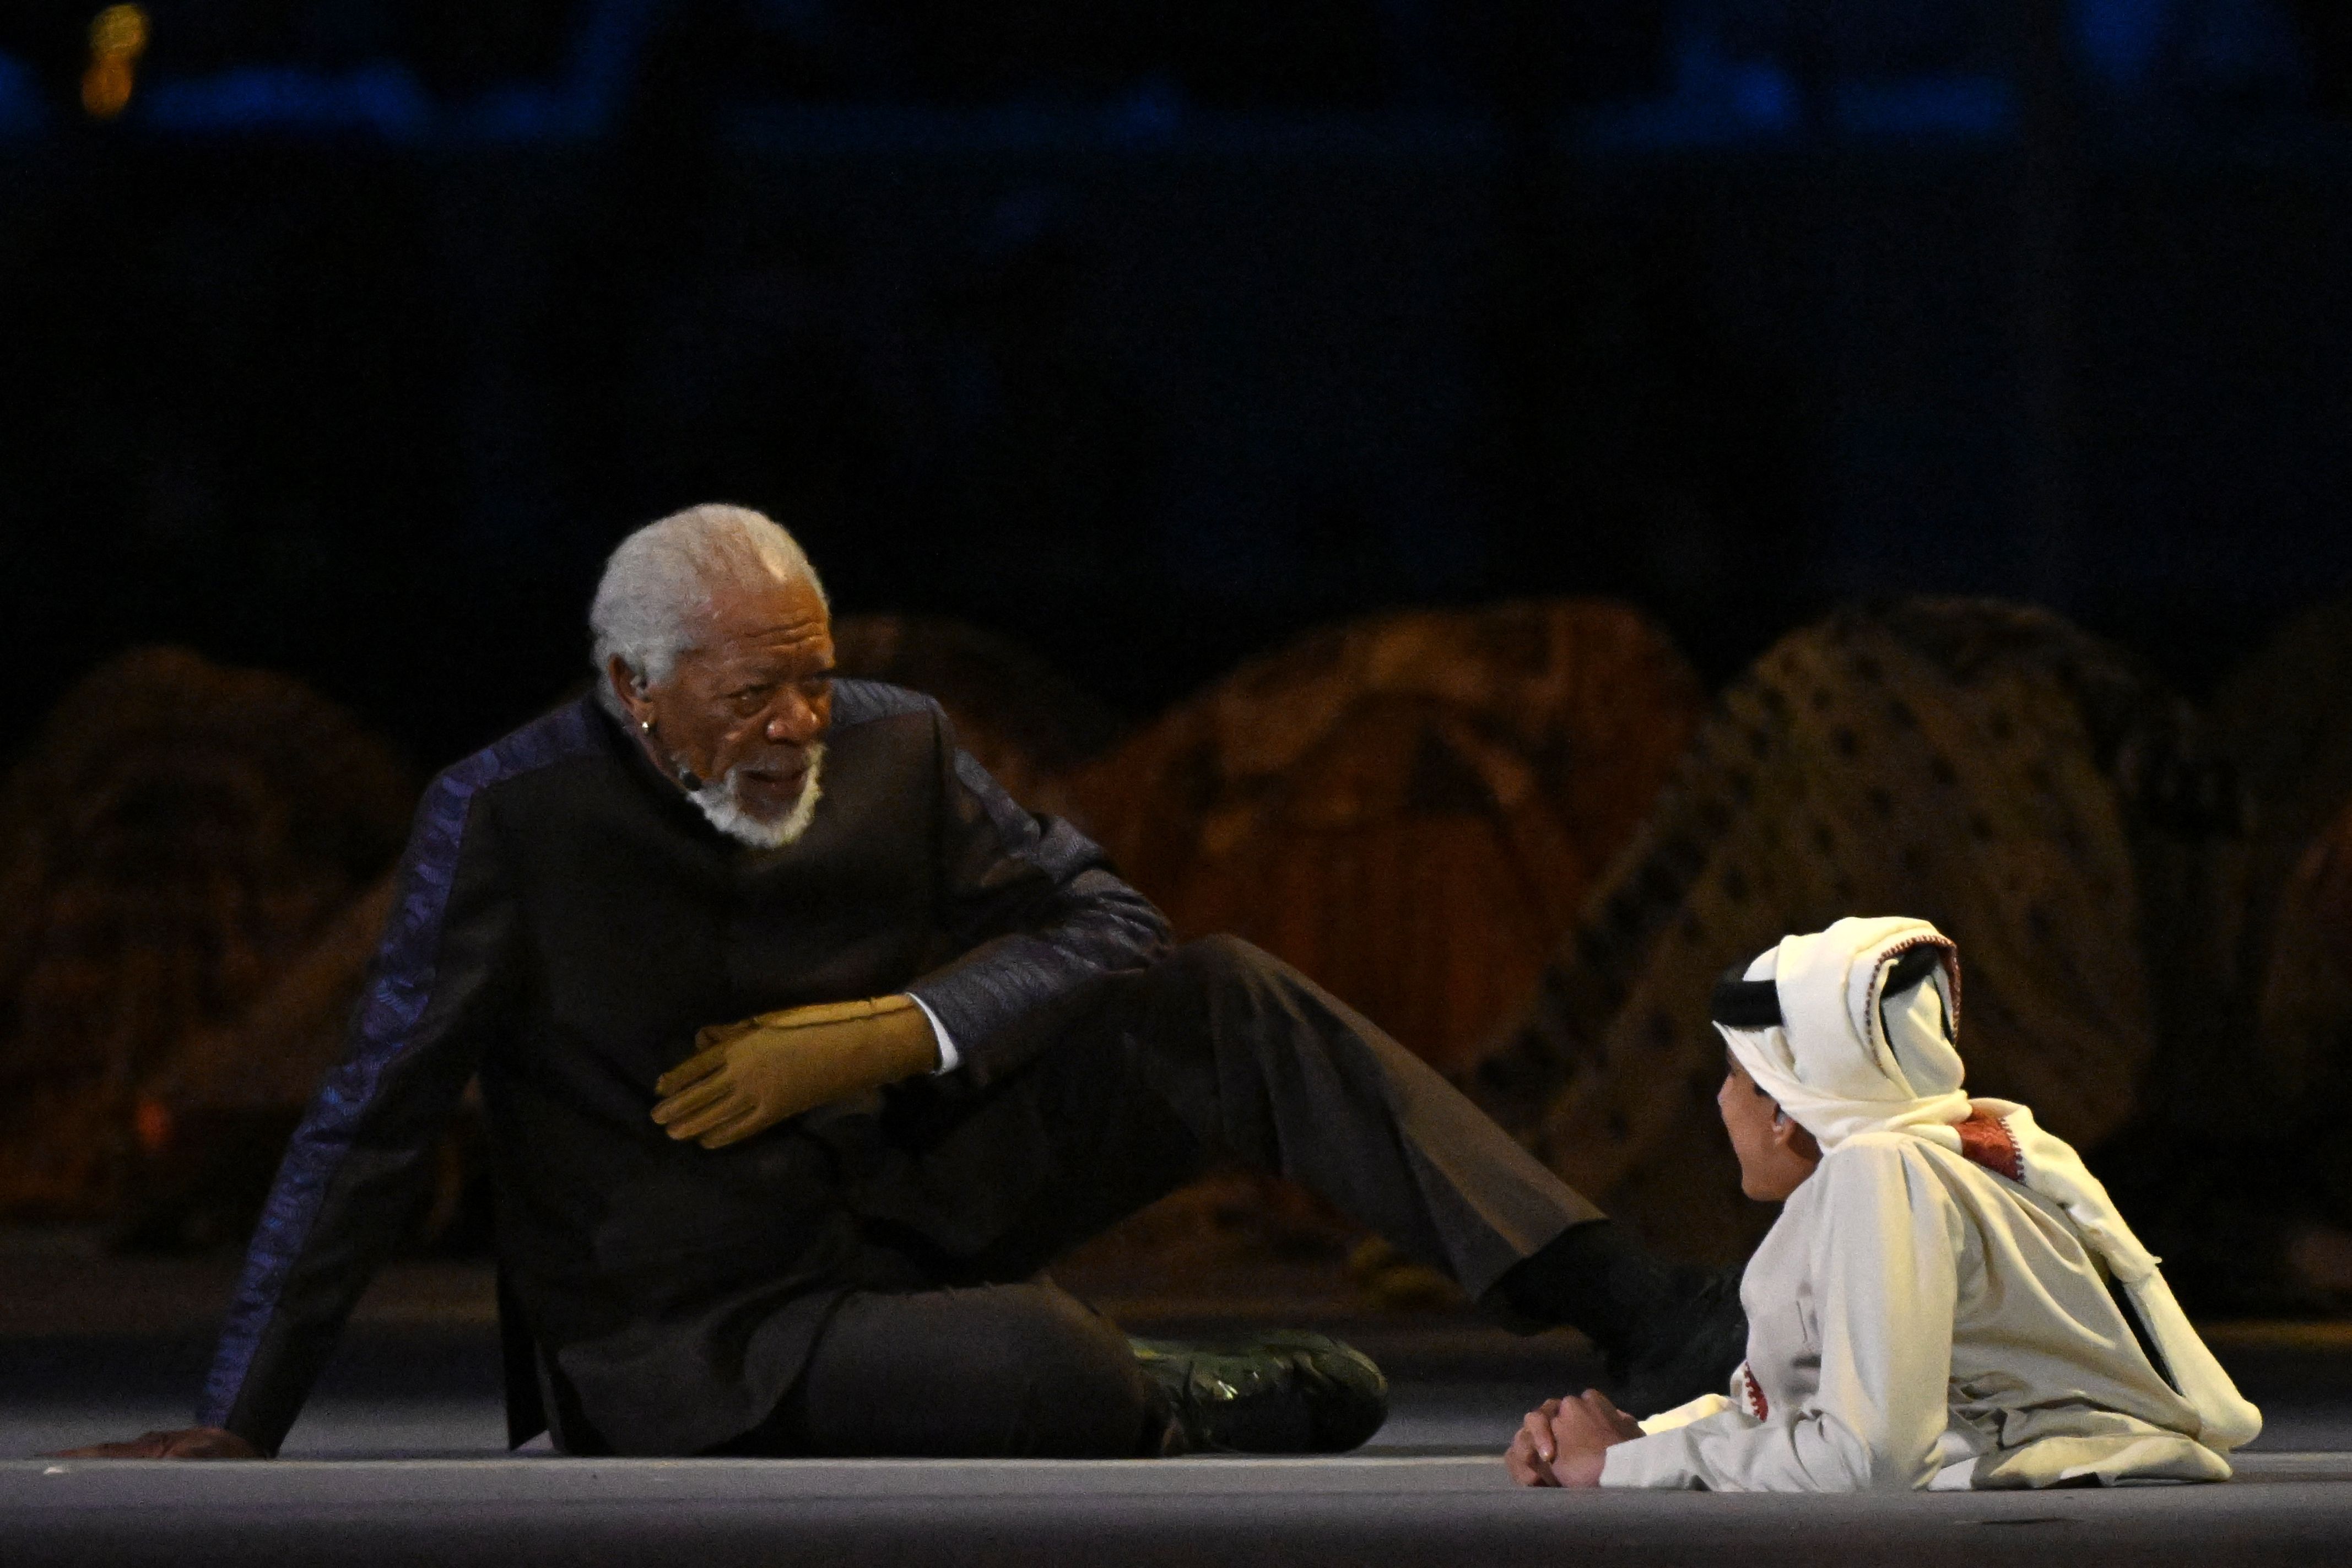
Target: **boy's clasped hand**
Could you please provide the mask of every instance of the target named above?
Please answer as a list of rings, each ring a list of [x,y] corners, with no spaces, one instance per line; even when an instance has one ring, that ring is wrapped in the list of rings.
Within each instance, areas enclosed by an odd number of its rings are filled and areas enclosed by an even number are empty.
[[[1643,1436],[1639,1424],[1598,1390],[1588,1389],[1581,1396],[1549,1399],[1528,1415],[1506,1454],[1506,1463],[1514,1479],[1526,1486],[1577,1489],[1598,1487],[1608,1447]]]

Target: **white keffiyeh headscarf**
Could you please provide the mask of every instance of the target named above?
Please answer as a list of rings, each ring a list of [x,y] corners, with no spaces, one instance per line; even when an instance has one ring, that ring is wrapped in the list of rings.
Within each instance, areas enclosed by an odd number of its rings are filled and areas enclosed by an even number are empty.
[[[2183,1397],[2200,1415],[2201,1443],[2225,1452],[2257,1436],[2262,1422],[2186,1320],[2157,1266],[2071,1145],[2037,1126],[2024,1105],[1963,1093],[1964,1066],[1956,1046],[1961,993],[1956,945],[1927,921],[1900,917],[1843,918],[1822,932],[1790,936],[1746,967],[1745,982],[1773,982],[1780,1022],[1752,1027],[1717,1023],[1730,1051],[1763,1091],[1817,1140],[1825,1155],[1862,1132],[1895,1131],[1963,1152],[1958,1124],[1979,1113],[2004,1125],[2021,1160],[2024,1184],[2059,1205],[2128,1296]],[[1922,947],[1941,960],[1925,979],[1890,998],[1885,993],[1890,969]]]

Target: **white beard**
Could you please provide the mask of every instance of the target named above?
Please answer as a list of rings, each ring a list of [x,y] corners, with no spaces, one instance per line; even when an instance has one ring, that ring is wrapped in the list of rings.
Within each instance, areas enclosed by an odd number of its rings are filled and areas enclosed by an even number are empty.
[[[797,841],[811,826],[821,794],[819,779],[824,747],[820,742],[808,748],[808,766],[802,788],[791,810],[780,818],[765,821],[749,813],[740,803],[737,769],[732,769],[720,780],[687,793],[716,829],[741,843],[761,850],[780,849]]]

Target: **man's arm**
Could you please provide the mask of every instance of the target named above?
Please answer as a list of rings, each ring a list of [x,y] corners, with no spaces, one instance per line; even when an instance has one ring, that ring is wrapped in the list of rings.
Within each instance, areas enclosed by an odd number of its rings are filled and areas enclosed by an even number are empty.
[[[1760,1423],[1735,1411],[1610,1447],[1600,1479],[1602,1486],[1830,1492],[1914,1489],[1936,1476],[1937,1443],[1948,1424],[1948,1393],[1958,1281],[1950,1200],[1923,1156],[1891,1140],[1856,1142],[1833,1153],[1809,1181],[1823,1183],[1809,1243],[1822,1348],[1820,1393],[1799,1410],[1768,1412]]]
[[[1144,967],[1166,951],[1169,926],[1159,910],[1113,872],[1100,848],[1064,820],[1031,816],[955,742],[944,717],[935,719],[940,765],[941,857],[945,924],[966,951],[908,988],[935,1024],[944,1048],[961,1058],[963,1073],[982,1082],[1019,1065],[1040,1040],[1021,1026],[1093,977]]]
[[[401,870],[398,899],[353,1019],[345,1058],[327,1075],[293,1137],[260,1216],[197,1414],[200,1427],[226,1429],[268,1455],[280,1445],[359,1295],[404,1226],[432,1177],[432,1152],[512,992],[513,903],[500,876],[472,763],[437,778],[420,807]]]

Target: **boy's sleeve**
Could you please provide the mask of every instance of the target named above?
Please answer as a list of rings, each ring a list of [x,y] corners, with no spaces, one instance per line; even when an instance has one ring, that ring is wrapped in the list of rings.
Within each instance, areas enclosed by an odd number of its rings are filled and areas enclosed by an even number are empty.
[[[1736,1438],[1764,1428],[1748,1412],[1729,1405],[1711,1415],[1609,1447],[1605,1456],[1601,1484],[1609,1488],[1669,1489],[1740,1489],[1717,1480],[1700,1460],[1720,1447],[1720,1439]]]
[[[1937,1444],[1948,1424],[1948,1388],[1958,1281],[1951,1204],[1940,1182],[1906,1138],[1865,1138],[1839,1148],[1816,1172],[1810,1257],[1822,1351],[1819,1393],[1796,1410],[1768,1410],[1762,1421],[1735,1408],[1686,1426],[1610,1447],[1601,1479],[1603,1486],[1830,1492],[1913,1489],[1927,1487],[1938,1470]]]
[[[1683,1405],[1642,1419],[1638,1424],[1644,1434],[1655,1434],[1675,1429],[1715,1415],[1733,1406],[1731,1399],[1722,1393],[1710,1393],[1686,1402]],[[1745,1375],[1745,1366],[1743,1363],[1735,1378]]]

